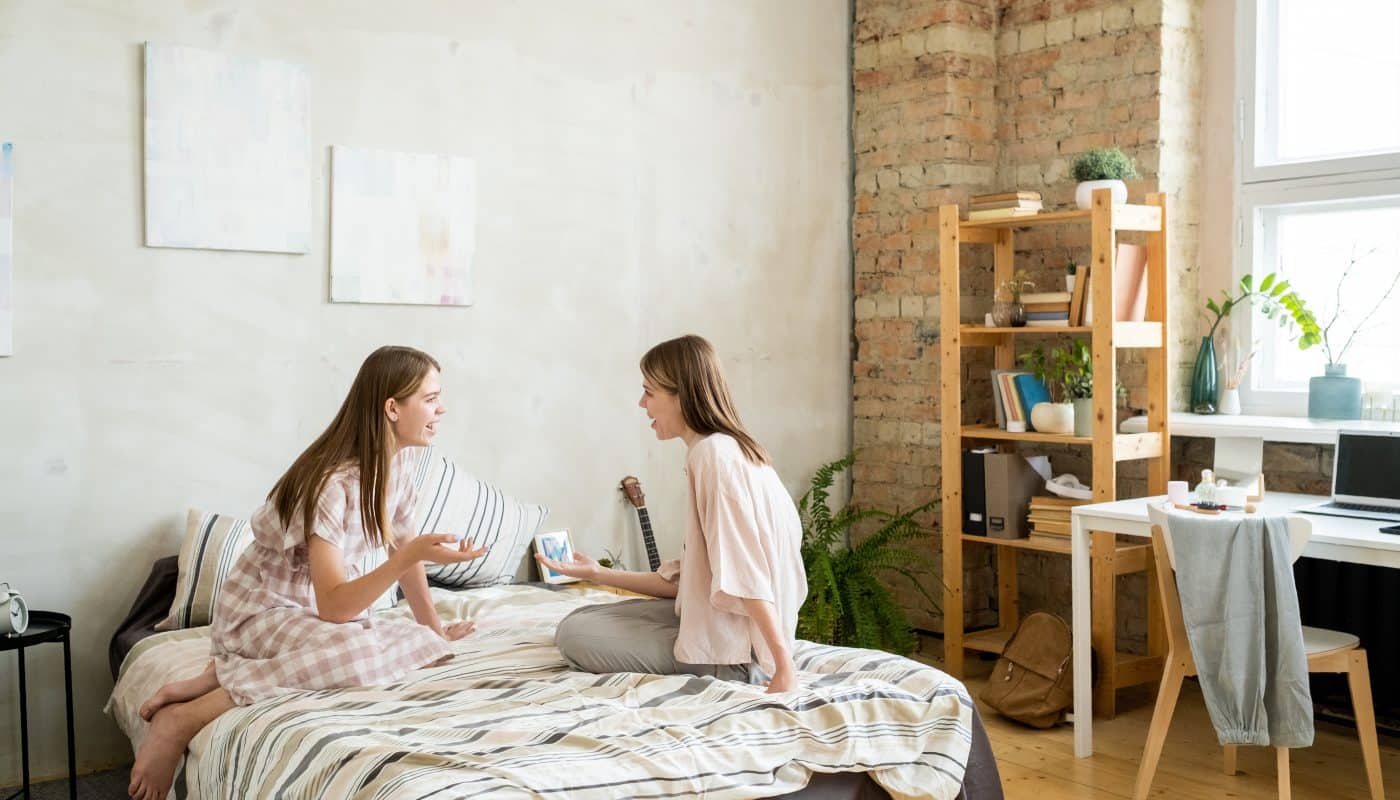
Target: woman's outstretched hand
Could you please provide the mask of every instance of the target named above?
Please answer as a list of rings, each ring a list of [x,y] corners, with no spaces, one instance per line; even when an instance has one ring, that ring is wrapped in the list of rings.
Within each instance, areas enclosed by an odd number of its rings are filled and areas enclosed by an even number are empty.
[[[535,554],[536,561],[548,569],[561,574],[585,580],[593,580],[598,576],[602,569],[596,560],[579,552],[573,552],[572,561],[567,562],[550,559],[538,553]]]
[[[476,628],[474,620],[461,620],[444,626],[437,631],[441,637],[448,641],[455,641],[463,638],[474,632]]]
[[[477,559],[488,552],[488,548],[475,546],[471,539],[464,539],[457,545],[457,537],[451,534],[432,533],[419,535],[400,544],[394,553],[402,560],[405,567],[423,561],[441,564],[458,563]]]

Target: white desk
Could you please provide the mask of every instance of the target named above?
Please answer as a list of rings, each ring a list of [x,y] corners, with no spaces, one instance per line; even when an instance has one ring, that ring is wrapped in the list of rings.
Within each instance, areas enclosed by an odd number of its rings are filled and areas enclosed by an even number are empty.
[[[1074,728],[1076,756],[1082,758],[1092,755],[1092,727],[1090,545],[1092,530],[1151,538],[1146,504],[1165,501],[1165,497],[1158,496],[1073,507],[1071,540]],[[1379,528],[1394,523],[1308,514],[1313,526],[1313,533],[1303,556],[1352,563],[1400,568],[1400,536],[1380,533]],[[1259,512],[1265,514],[1283,514],[1327,498],[1310,495],[1267,492]]]

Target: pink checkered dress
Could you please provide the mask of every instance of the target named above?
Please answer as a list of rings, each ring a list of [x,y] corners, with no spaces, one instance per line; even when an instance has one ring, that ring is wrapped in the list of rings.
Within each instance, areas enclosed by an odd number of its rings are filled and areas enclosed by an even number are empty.
[[[371,619],[367,612],[347,623],[332,623],[317,616],[301,516],[285,526],[270,501],[251,518],[255,539],[232,569],[219,594],[212,621],[212,651],[218,680],[239,706],[291,691],[352,687],[394,682],[410,671],[448,655],[448,643],[429,628],[407,620]],[[342,549],[348,579],[355,579],[368,547],[360,517],[358,467],[345,467],[332,475],[319,499],[313,533]],[[410,532],[416,496],[405,460],[407,450],[394,460],[387,509],[395,532]]]

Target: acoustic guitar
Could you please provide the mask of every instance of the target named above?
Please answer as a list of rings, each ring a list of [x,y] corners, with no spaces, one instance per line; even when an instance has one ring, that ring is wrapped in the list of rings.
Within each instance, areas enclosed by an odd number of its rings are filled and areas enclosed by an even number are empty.
[[[645,502],[645,497],[638,479],[632,476],[627,476],[620,482],[620,488],[628,500],[635,508],[639,520],[650,569],[653,572],[660,568],[661,561],[657,549],[651,524]]]

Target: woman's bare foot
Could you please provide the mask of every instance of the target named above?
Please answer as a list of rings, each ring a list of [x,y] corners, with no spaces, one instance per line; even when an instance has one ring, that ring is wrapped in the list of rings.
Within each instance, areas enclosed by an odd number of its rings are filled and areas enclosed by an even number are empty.
[[[161,708],[171,704],[184,702],[201,696],[217,688],[218,684],[213,662],[211,660],[205,670],[196,677],[170,682],[163,686],[140,707],[139,712],[141,718],[149,722]]]
[[[167,706],[156,713],[136,756],[128,789],[129,795],[136,800],[164,800],[170,789],[181,758],[191,740],[207,724],[234,705],[228,692],[219,687],[193,700]]]
[[[163,709],[156,714],[136,756],[128,789],[129,795],[137,800],[163,800],[170,790],[178,764],[192,735],[183,735],[180,717],[181,703]]]

